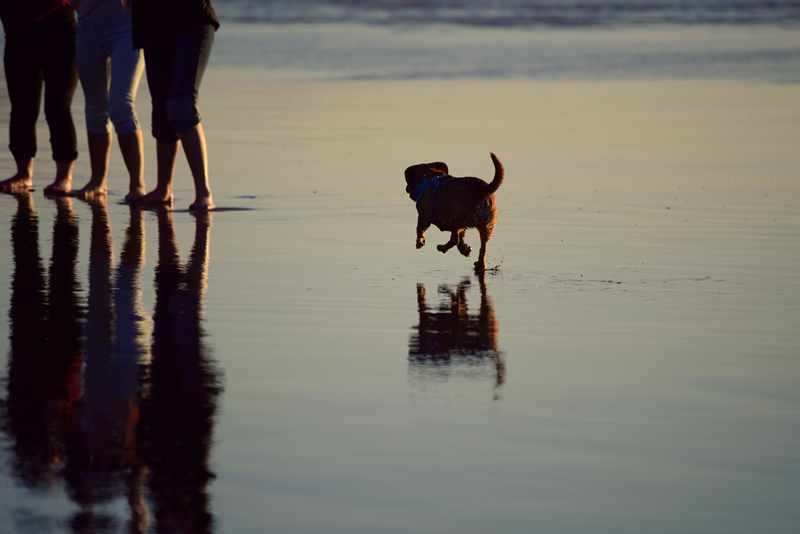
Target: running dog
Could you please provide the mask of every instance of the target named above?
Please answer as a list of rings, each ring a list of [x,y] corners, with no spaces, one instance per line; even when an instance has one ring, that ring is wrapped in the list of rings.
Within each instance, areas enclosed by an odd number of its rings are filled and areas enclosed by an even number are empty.
[[[424,232],[433,224],[443,231],[451,232],[450,240],[445,244],[436,246],[444,254],[455,245],[463,256],[468,257],[472,248],[464,242],[466,228],[476,228],[480,234],[481,244],[478,259],[474,264],[476,273],[485,271],[486,245],[495,229],[498,213],[495,193],[504,180],[504,168],[496,156],[490,153],[496,171],[491,184],[477,177],[450,177],[447,164],[440,162],[412,165],[405,170],[406,190],[411,199],[415,201],[418,213],[416,248],[422,248],[425,243]]]

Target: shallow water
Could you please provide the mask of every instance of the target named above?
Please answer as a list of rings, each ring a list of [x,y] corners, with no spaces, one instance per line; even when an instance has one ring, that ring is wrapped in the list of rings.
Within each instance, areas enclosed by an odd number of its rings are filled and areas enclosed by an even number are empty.
[[[30,199],[0,196],[0,235],[8,236],[0,260],[0,296],[11,318],[0,330],[5,373],[0,528],[2,532],[122,532],[127,523],[154,532],[649,532],[795,532],[800,522],[799,330],[800,187],[798,86],[743,82],[555,82],[471,80],[382,82],[303,82],[275,72],[214,68],[204,82],[204,110],[216,203],[227,209],[200,219],[182,211],[192,200],[188,170],[179,163],[175,213],[133,212],[118,203],[124,195],[122,164],[114,153],[108,206],[43,199],[46,162]],[[500,219],[488,253],[495,270],[477,278],[468,259],[434,250],[445,235],[429,230],[427,247],[414,250],[415,209],[404,192],[402,169],[413,163],[444,159],[455,175],[491,175],[490,149],[505,163],[508,178],[498,193]],[[82,158],[75,175],[88,172]]]

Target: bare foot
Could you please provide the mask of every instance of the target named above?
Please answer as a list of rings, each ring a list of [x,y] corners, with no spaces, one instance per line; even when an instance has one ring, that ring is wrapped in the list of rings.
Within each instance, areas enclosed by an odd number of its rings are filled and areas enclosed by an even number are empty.
[[[215,206],[212,197],[209,192],[208,196],[198,196],[195,201],[189,207],[189,211],[194,212],[207,212],[213,210]]]
[[[44,194],[47,196],[66,196],[70,194],[72,190],[72,177],[71,175],[67,177],[58,179],[44,189]]]
[[[129,204],[134,204],[140,199],[144,197],[146,193],[144,188],[135,187],[130,189],[128,194],[125,196],[124,201]]]
[[[105,183],[97,185],[91,183],[91,182],[79,190],[71,192],[72,195],[82,199],[86,200],[99,197],[107,196],[108,192]]]
[[[33,188],[32,176],[28,174],[22,174],[18,173],[13,176],[0,182],[0,191],[8,193],[22,193],[31,191]]]
[[[170,191],[161,191],[157,189],[137,198],[132,201],[134,205],[144,206],[147,205],[172,205],[174,199]]]

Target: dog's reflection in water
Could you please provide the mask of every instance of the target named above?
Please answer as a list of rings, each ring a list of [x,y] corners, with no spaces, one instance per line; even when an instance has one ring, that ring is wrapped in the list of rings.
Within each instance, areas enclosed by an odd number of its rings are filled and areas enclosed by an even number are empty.
[[[454,379],[471,382],[489,380],[494,381],[495,399],[506,378],[505,356],[498,348],[499,324],[491,299],[487,293],[485,274],[481,272],[478,276],[480,292],[480,305],[478,310],[470,313],[467,301],[467,294],[472,285],[470,278],[464,278],[454,289],[445,284],[438,287],[439,300],[438,305],[430,305],[424,284],[417,284],[417,294],[419,321],[409,341],[409,375],[413,383],[427,391],[431,385],[444,383]]]

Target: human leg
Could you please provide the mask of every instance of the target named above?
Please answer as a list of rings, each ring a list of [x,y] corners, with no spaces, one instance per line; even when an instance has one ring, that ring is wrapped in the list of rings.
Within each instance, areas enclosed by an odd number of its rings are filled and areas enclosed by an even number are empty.
[[[111,61],[111,81],[108,93],[109,97],[109,115],[118,136],[119,145],[129,176],[129,191],[125,198],[127,202],[145,195],[143,138],[135,108],[135,102],[141,77],[144,70],[144,60],[141,51],[133,48],[131,33],[131,22],[128,17],[109,21],[105,30],[105,41]]]
[[[157,183],[154,190],[135,200],[135,203],[143,205],[172,204],[173,200],[173,181],[175,166],[180,145],[180,141],[168,142],[157,140],[156,145]]]
[[[79,76],[85,99],[85,113],[91,173],[89,182],[75,193],[78,197],[87,198],[107,194],[107,173],[110,154],[111,138],[109,123],[108,100],[108,56],[104,50],[101,29],[87,20],[80,20],[76,32],[76,62]]]
[[[31,191],[33,184],[32,180],[34,164],[34,158],[15,158],[16,165],[17,169],[16,173],[9,178],[0,182],[0,191],[8,193],[19,193]]]
[[[208,61],[213,43],[214,29],[210,25],[195,29],[182,35],[177,39],[175,47],[175,59],[167,92],[165,104],[170,127],[179,134],[193,178],[195,189],[195,199],[189,209],[195,211],[207,211],[214,208],[208,173],[207,147],[198,104],[199,89]]]
[[[17,171],[14,175],[0,183],[0,190],[7,192],[31,191],[35,155],[37,150],[36,139],[36,124],[40,107],[43,82],[41,71],[36,60],[32,61],[35,49],[31,49],[32,44],[27,35],[13,35],[6,35],[4,58],[4,69],[11,108],[9,128],[9,148],[15,159]]]
[[[174,50],[174,42],[169,39],[161,39],[155,40],[149,37],[144,47],[145,67],[152,105],[151,128],[152,134],[156,141],[156,151],[157,183],[155,189],[143,196],[133,200],[135,204],[143,205],[162,204],[171,204],[173,199],[172,192],[172,183],[180,140],[177,133],[170,131],[165,106],[166,93],[173,62]]]
[[[99,134],[91,133],[87,133],[88,146],[90,161],[91,177],[88,183],[82,188],[73,194],[83,199],[88,199],[93,197],[102,196],[107,194],[107,171],[109,163],[112,140],[112,134],[109,132]]]
[[[49,53],[44,54],[43,73],[45,88],[45,114],[50,131],[53,158],[56,162],[56,180],[44,190],[45,194],[59,195],[70,193],[72,183],[72,170],[77,154],[76,134],[71,112],[71,103],[78,80],[75,56],[75,22],[72,8],[66,7],[46,17],[36,26],[42,25],[38,30],[39,37]]]
[[[207,147],[202,124],[198,124],[180,134],[184,150],[193,178],[195,189],[195,200],[189,207],[189,211],[208,211],[213,209],[214,205],[208,177]]]
[[[118,135],[118,141],[125,165],[129,173],[129,191],[125,198],[125,202],[130,202],[144,196],[146,192],[144,177],[144,159],[143,136],[141,129],[137,129],[130,133]]]

